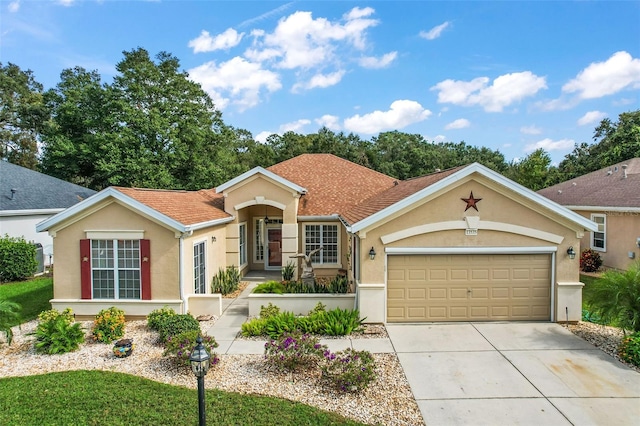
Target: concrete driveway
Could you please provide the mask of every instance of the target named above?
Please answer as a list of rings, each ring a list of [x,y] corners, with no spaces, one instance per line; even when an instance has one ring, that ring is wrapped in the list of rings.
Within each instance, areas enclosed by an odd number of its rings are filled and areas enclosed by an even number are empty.
[[[427,425],[465,424],[470,425],[640,425],[640,375],[557,324],[547,323],[456,323],[451,324],[403,325],[387,325],[388,333]]]

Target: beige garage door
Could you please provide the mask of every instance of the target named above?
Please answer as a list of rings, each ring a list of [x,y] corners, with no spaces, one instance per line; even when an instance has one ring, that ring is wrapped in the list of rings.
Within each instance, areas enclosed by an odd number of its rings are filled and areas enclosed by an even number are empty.
[[[388,263],[387,322],[469,321],[516,320],[550,320],[550,295],[551,291],[550,254],[524,254],[502,255],[487,254],[483,255],[389,255]]]

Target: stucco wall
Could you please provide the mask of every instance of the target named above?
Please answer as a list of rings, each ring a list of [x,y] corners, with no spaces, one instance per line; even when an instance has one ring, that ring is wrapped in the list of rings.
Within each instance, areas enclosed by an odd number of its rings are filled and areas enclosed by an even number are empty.
[[[635,261],[640,260],[640,250],[637,245],[637,239],[640,238],[640,212],[632,212],[596,211],[598,212],[576,211],[581,215],[591,220],[591,214],[606,214],[606,251],[598,251],[603,261],[603,266],[611,268],[626,269]],[[581,242],[581,249],[591,248],[591,232],[586,232]],[[629,252],[633,253],[635,257],[633,259],[629,257]]]
[[[151,240],[150,246],[151,256],[151,293],[153,299],[180,299],[179,288],[179,239],[175,237],[174,232],[158,224],[147,219],[116,202],[112,202],[80,220],[58,230],[54,239],[54,249],[58,254],[55,264],[54,287],[54,299],[80,299],[81,295],[79,240],[86,238],[86,231],[107,230],[119,230],[144,231],[144,238]]]
[[[211,282],[213,277],[218,273],[219,269],[226,267],[226,249],[225,245],[226,237],[226,228],[223,224],[215,227],[203,229],[195,231],[191,236],[184,238],[183,245],[183,262],[184,294],[187,295],[195,294],[194,269],[194,245],[204,241],[205,249],[205,259],[206,257],[205,270],[206,292],[211,293]]]

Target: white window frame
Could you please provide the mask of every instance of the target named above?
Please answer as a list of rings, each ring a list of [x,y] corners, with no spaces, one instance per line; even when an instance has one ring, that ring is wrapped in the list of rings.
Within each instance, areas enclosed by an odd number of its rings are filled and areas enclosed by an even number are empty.
[[[591,249],[602,252],[606,252],[606,214],[591,214],[591,220],[595,222],[598,226],[598,231],[591,231],[590,245]],[[598,238],[598,240],[602,240],[603,247],[598,247],[595,245],[596,237],[596,233],[602,234],[602,238]],[[596,218],[602,219],[602,223],[596,222]]]
[[[265,263],[264,256],[265,253],[264,236],[261,228],[263,223],[264,218],[254,218],[253,221],[255,229],[254,230],[254,237],[255,241],[254,250],[254,263]],[[265,228],[266,231],[266,225]]]
[[[206,240],[198,241],[193,243],[193,283],[194,285],[193,290],[195,294],[207,294],[207,247]],[[196,247],[200,246],[202,247],[203,274],[201,275],[199,270],[196,270],[197,257],[196,252]],[[204,291],[200,292],[198,288],[202,288]],[[199,282],[201,278],[201,282]]]
[[[239,264],[240,268],[244,267],[248,263],[247,248],[247,222],[243,222],[238,225],[238,246]]]
[[[335,262],[329,262],[325,261],[326,254],[324,254],[326,247],[314,256],[314,258],[319,258],[319,262],[311,261],[315,265],[320,265],[328,267],[341,267],[340,258],[341,260],[341,229],[338,223],[316,222],[311,223],[303,223],[303,236],[304,240],[302,242],[304,254],[308,254],[314,248],[308,247],[307,238],[308,226],[320,226],[320,245],[325,246],[327,245],[323,240],[324,232],[324,228],[330,226],[336,228],[336,257]]]
[[[90,239],[91,257],[91,285],[92,299],[101,300],[142,300],[142,272],[140,255],[141,245],[139,239]],[[138,241],[137,252],[138,250],[138,267],[119,267],[119,241]],[[138,271],[138,289],[139,297],[135,298],[120,298],[120,271]],[[113,298],[105,297],[96,297],[95,292],[95,271],[113,271]],[[95,264],[99,258],[94,257],[94,250],[101,248],[99,247],[94,247],[94,243],[99,241],[112,242],[111,252],[112,250],[112,267],[102,267]],[[130,260],[135,258],[130,258]]]

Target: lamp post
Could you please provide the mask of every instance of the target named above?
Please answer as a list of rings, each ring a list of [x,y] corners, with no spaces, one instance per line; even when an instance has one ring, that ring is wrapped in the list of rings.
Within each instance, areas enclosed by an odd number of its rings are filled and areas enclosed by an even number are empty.
[[[204,386],[204,377],[208,372],[210,365],[210,355],[202,343],[202,337],[198,336],[196,340],[196,345],[191,353],[190,358],[191,367],[193,372],[197,378],[198,390],[199,420],[199,425],[204,426],[206,423],[204,399],[205,401]]]

